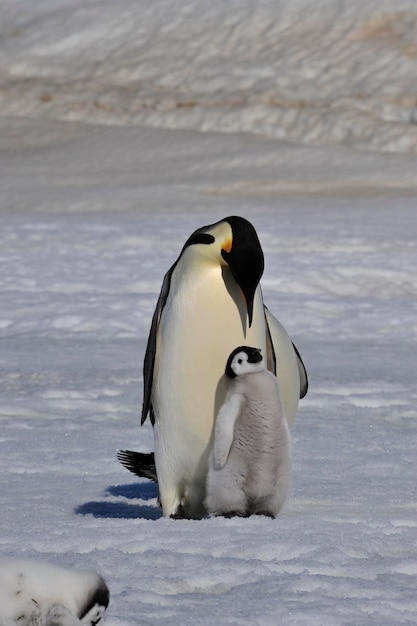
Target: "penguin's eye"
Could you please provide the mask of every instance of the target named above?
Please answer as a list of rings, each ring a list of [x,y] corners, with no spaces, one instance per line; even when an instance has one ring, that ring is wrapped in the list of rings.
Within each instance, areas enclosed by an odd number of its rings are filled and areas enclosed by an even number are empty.
[[[238,363],[241,364],[242,364],[243,360],[244,359],[239,358],[241,359],[238,359]]]

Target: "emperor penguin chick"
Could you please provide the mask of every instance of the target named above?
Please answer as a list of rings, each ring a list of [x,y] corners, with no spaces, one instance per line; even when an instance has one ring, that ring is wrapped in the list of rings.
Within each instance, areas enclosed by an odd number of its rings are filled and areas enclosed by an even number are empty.
[[[210,456],[205,504],[209,513],[227,516],[248,516],[253,514],[266,515],[273,518],[278,514],[289,492],[291,475],[291,439],[277,378],[266,369],[260,350],[252,347],[242,346],[235,349],[228,358],[225,373],[227,389],[225,400],[218,413],[215,425],[213,448]]]

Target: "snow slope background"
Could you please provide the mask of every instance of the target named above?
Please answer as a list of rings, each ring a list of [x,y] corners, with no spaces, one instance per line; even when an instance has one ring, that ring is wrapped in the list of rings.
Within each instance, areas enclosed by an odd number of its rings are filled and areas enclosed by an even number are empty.
[[[112,594],[105,622],[110,626],[169,624],[408,625],[416,623],[417,547],[417,437],[415,372],[417,335],[416,212],[416,159],[411,150],[395,154],[351,150],[341,146],[294,144],[257,134],[209,132],[168,128],[163,115],[150,121],[89,118],[81,106],[80,121],[59,121],[63,110],[34,105],[36,89],[45,89],[57,69],[74,72],[76,46],[67,44],[68,58],[54,53],[38,62],[33,48],[16,46],[11,38],[7,64],[21,67],[20,96],[12,97],[0,118],[0,473],[0,554],[6,556],[46,559],[63,566],[96,569],[104,576]],[[177,521],[161,519],[153,484],[136,480],[116,460],[117,448],[153,449],[150,423],[140,429],[141,369],[150,322],[163,276],[193,229],[231,214],[240,214],[254,222],[264,248],[266,267],[262,283],[266,304],[285,326],[301,352],[310,376],[310,392],[302,402],[292,431],[294,455],[292,496],[277,519]],[[81,7],[74,1],[51,5],[44,0],[19,13],[15,3],[3,1],[1,27],[52,46],[58,28],[71,30],[75,16],[64,20],[65,9]],[[114,38],[126,39],[108,18],[113,3],[104,3],[101,18],[93,1],[84,4],[104,27],[96,41],[83,48],[79,71],[88,78],[87,60],[99,50],[102,58]],[[407,138],[414,126],[403,124],[400,136]],[[215,4],[206,13],[213,16],[224,10]],[[33,77],[25,75],[30,59]],[[191,15],[195,5],[183,3]]]
[[[310,142],[340,143],[387,151],[417,151],[417,7],[414,0],[290,0],[229,0],[225,2],[208,2],[204,0],[160,0],[156,2],[129,0],[60,0],[59,5],[50,0],[38,2],[2,0],[0,11],[0,105],[3,113],[31,115],[104,123],[251,133]]]

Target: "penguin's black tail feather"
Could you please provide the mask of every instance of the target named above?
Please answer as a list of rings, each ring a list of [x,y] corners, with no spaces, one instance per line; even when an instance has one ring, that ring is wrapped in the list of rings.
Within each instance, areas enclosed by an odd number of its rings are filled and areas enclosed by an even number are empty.
[[[157,477],[154,453],[144,453],[127,450],[119,450],[117,453],[117,457],[121,464],[137,476],[147,478],[157,483]]]

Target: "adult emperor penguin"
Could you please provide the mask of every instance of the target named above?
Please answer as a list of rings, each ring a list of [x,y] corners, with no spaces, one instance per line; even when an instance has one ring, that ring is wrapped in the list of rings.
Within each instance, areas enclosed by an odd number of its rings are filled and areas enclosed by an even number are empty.
[[[264,515],[275,518],[289,493],[291,473],[291,439],[277,378],[266,369],[260,349],[241,345],[232,352],[226,365],[225,374],[227,394],[216,418],[212,451],[210,455],[207,482],[206,507],[209,513],[227,516],[248,516],[253,514]]]
[[[253,224],[241,217],[232,216],[198,229],[186,241],[177,260],[165,275],[151,326],[144,362],[144,390],[142,425],[148,414],[154,427],[155,456],[127,451],[119,452],[119,459],[126,467],[138,475],[156,478],[153,473],[156,467],[160,501],[164,516],[199,518],[207,512],[204,506],[206,477],[215,417],[226,393],[223,379],[224,365],[232,349],[238,345],[256,345],[266,354],[268,368],[278,377],[288,422],[292,423],[301,397],[307,392],[307,376],[301,359],[282,325],[265,309],[259,282],[264,268],[264,255]]]

